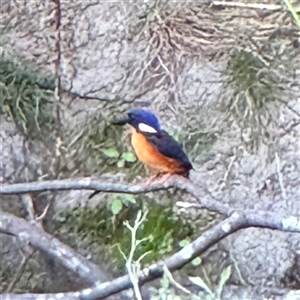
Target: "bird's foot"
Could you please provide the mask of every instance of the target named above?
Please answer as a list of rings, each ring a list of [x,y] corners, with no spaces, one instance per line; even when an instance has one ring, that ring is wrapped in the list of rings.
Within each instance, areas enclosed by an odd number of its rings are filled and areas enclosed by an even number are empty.
[[[159,178],[158,183],[162,184],[166,182],[170,177],[172,174],[171,173],[167,173],[165,174],[164,174]]]
[[[169,178],[171,175],[170,173],[160,174],[161,173],[154,175],[150,177],[145,181],[144,185],[147,185],[145,186],[152,184],[154,181],[160,184],[162,184],[166,182]]]
[[[156,179],[158,175],[152,175],[154,176],[150,176],[144,183],[145,186],[147,186],[153,183],[155,179]]]

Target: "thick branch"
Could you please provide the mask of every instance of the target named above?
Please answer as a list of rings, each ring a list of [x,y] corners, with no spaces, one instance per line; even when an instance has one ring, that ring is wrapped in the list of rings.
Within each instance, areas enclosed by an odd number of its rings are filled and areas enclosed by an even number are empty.
[[[157,264],[154,264],[138,273],[139,283],[142,285],[147,282],[162,276],[164,264],[165,264],[171,272],[179,269],[195,258],[200,255],[213,245],[238,230],[250,227],[260,227],[283,230],[282,226],[283,220],[274,214],[261,212],[259,216],[255,215],[248,216],[244,213],[234,213],[228,218],[213,227],[204,233],[197,239],[164,261]],[[128,275],[127,275],[111,281],[97,284],[95,287],[83,290],[79,292],[61,294],[48,294],[40,295],[28,294],[17,296],[18,295],[8,294],[4,295],[4,300],[8,300],[12,299],[16,300],[29,299],[72,299],[89,300],[102,299],[104,298],[132,287],[131,281]]]
[[[242,299],[241,295],[245,296],[243,299],[270,299],[270,295],[277,295],[276,299],[300,299],[300,290],[281,289],[269,287],[261,287],[261,289],[257,291],[251,287],[239,286],[231,285],[227,285],[223,287],[223,295],[224,299]],[[2,295],[2,300],[54,300],[58,299],[69,300],[80,300],[80,293],[76,293],[79,295],[71,294],[46,294],[45,295],[39,294],[23,294],[25,295],[8,294]],[[62,298],[58,298],[61,296]]]
[[[45,232],[42,228],[37,226],[33,223],[31,224],[24,219],[15,216],[15,215],[5,212],[1,212],[0,231],[1,232],[13,235],[19,238],[19,239],[28,243],[33,247],[47,254],[52,258],[57,260],[59,263],[75,273],[90,284],[93,284],[98,281],[105,281],[109,279],[109,276],[103,272],[100,268],[79,254],[71,248],[65,245],[57,239]]]

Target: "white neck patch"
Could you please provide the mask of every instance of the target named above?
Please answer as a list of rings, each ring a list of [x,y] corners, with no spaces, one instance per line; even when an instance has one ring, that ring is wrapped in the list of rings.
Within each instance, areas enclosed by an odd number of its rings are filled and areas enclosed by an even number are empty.
[[[138,126],[141,131],[149,133],[157,133],[157,131],[152,127],[144,123],[139,123],[139,125]]]

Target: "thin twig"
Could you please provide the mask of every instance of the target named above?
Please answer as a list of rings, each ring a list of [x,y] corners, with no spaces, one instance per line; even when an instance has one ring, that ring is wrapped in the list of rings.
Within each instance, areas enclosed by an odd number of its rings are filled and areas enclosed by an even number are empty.
[[[144,222],[146,218],[148,211],[145,211],[143,214],[141,210],[139,210],[133,227],[126,221],[124,224],[131,232],[131,247],[129,255],[127,259],[126,266],[128,273],[130,279],[134,289],[135,295],[138,300],[142,300],[142,296],[140,291],[138,278],[136,273],[140,271],[141,270],[136,268],[135,262],[133,260],[135,251],[137,247],[142,241],[136,241],[137,231],[139,228]]]
[[[282,194],[283,199],[286,199],[286,192],[283,181],[283,177],[281,171],[281,165],[279,157],[277,152],[275,153],[276,167],[278,178],[279,183]]]
[[[214,1],[213,0],[212,5],[220,6],[237,7],[238,7],[250,9],[265,9],[274,11],[282,9],[282,7],[281,5],[271,4],[253,3],[232,2],[222,1]]]
[[[230,172],[232,168],[233,164],[236,159],[236,154],[234,154],[230,161],[230,162],[226,171],[223,178],[223,181],[226,182],[228,178]]]
[[[177,288],[190,295],[191,293],[190,291],[185,288],[177,282],[176,281],[173,277],[172,274],[165,265],[164,268],[164,273],[172,284],[177,287]]]
[[[50,201],[49,199],[49,202],[40,216],[37,216],[35,220],[38,222],[42,221],[46,216],[48,214],[49,210],[52,205],[54,201],[54,197],[51,197]]]

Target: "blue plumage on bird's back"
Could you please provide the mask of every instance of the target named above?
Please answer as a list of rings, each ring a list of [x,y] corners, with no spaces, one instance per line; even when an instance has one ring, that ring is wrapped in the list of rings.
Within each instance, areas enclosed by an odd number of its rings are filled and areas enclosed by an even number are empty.
[[[183,150],[180,144],[165,131],[161,129],[158,119],[153,113],[147,110],[139,109],[134,109],[128,113],[128,118],[117,122],[114,124],[123,125],[127,123],[133,127],[133,131],[131,141],[139,160],[152,169],[156,170],[160,173],[179,174],[188,177],[189,171],[193,168],[187,156]]]

